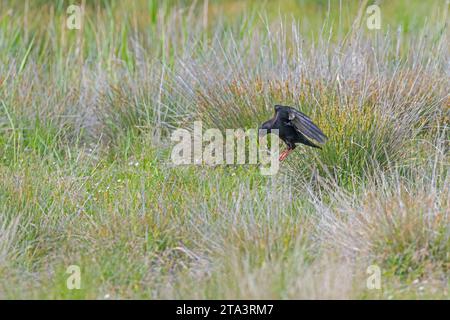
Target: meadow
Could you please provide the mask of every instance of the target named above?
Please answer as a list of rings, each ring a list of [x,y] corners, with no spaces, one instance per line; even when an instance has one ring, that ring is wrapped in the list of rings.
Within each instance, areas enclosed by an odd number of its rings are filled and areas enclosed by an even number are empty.
[[[144,1],[78,0],[83,11],[80,30],[67,27],[69,0],[0,0],[0,299],[440,299],[449,299],[450,237],[450,131],[450,59],[448,1],[376,1],[381,13],[381,29],[368,29],[366,8],[373,1],[277,0]],[[257,165],[196,165],[176,166],[171,163],[172,130],[192,127],[194,121],[202,121],[205,129],[255,128],[272,116],[274,104],[292,105],[309,115],[330,138],[321,150],[300,146],[282,163],[278,175],[262,176]],[[67,268],[72,265],[80,267],[80,289],[69,289]],[[370,288],[367,284],[373,268],[380,271],[381,288]]]

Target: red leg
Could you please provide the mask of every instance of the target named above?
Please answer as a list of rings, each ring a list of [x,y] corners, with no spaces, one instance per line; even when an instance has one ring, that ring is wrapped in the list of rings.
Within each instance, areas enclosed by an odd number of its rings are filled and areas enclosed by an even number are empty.
[[[292,149],[288,149],[286,154],[283,160],[287,158],[289,154],[294,150]]]
[[[287,158],[287,156],[294,150],[289,148],[286,150],[280,155],[279,160],[280,161],[282,161]]]

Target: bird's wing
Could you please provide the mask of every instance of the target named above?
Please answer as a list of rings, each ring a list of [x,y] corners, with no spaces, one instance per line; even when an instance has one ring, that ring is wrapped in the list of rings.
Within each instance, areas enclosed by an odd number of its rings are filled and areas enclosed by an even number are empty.
[[[296,130],[304,135],[321,143],[325,143],[328,138],[312,121],[308,116],[297,110],[291,109],[289,112],[289,117],[290,123]]]

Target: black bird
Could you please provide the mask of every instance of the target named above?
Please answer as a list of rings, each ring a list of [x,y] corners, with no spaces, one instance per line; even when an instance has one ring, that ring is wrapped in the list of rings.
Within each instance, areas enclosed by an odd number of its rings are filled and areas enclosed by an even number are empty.
[[[285,142],[288,147],[280,156],[279,160],[282,161],[295,149],[297,143],[301,143],[311,147],[322,148],[311,141],[307,138],[313,139],[320,143],[325,143],[328,137],[314,124],[310,118],[301,112],[291,107],[287,106],[275,105],[275,114],[273,118],[263,123],[259,130],[264,129],[269,133],[274,129],[278,129],[278,137]],[[260,133],[266,133],[264,131]]]

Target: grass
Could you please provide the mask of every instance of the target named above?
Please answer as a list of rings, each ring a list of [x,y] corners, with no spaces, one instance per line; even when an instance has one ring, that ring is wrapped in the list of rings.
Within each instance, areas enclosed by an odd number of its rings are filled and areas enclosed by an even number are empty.
[[[449,186],[448,5],[440,1],[381,1],[382,30],[366,30],[364,19],[356,19],[360,4],[351,2],[303,1],[198,1],[134,1],[132,5],[117,1],[84,1],[86,14],[82,30],[65,29],[67,1],[0,1],[0,298],[84,299],[133,298],[217,298],[448,299],[449,279]],[[265,177],[253,165],[172,166],[170,134],[174,128],[190,128],[195,120],[202,120],[204,129],[255,128],[273,114],[273,104],[292,104],[311,116],[330,138],[321,151],[300,147],[283,163],[277,176]],[[377,264],[382,270],[382,290],[369,290],[366,286],[368,266]],[[77,264],[81,269],[81,290],[67,290],[68,266]]]

